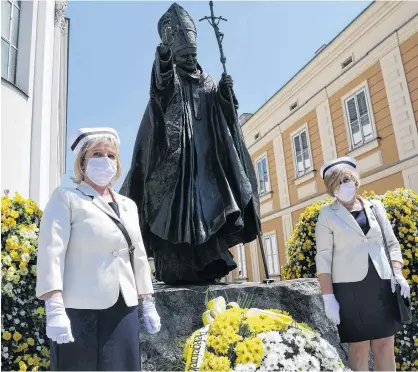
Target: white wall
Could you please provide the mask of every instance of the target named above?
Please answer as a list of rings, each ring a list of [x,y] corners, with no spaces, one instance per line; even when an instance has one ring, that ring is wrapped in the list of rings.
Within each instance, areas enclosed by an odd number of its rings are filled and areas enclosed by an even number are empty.
[[[1,128],[1,190],[9,189],[11,195],[17,192],[36,201],[42,210],[48,200],[51,193],[59,184],[65,168],[65,154],[62,150],[62,144],[66,131],[66,106],[67,92],[66,88],[67,74],[67,64],[62,61],[67,58],[68,34],[65,18],[66,1],[35,1],[23,1],[19,34],[18,65],[17,69],[16,86],[2,79]]]
[[[17,191],[28,198],[29,195],[31,138],[31,114],[32,108],[27,96],[20,92],[13,86],[2,80],[1,93],[1,194],[3,195],[4,190],[9,189],[12,196]]]

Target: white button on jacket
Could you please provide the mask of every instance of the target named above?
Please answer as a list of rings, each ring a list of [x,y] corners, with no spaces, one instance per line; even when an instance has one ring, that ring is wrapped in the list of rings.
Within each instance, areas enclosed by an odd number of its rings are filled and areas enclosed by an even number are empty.
[[[372,211],[373,207],[382,225],[389,249],[391,260],[403,263],[400,247],[387,216],[383,204],[379,201],[369,201],[363,200],[366,214],[370,225],[370,229],[366,236],[350,212],[340,203],[336,201],[332,204],[321,209],[319,215],[315,233],[317,251],[316,258],[317,274],[325,273],[332,274],[333,283],[362,281],[366,276],[368,271],[368,256],[370,256],[378,274],[383,279],[390,279],[392,275],[390,266],[385,252],[383,238],[377,221]]]
[[[46,207],[41,221],[37,263],[37,277],[36,296],[40,297],[48,292],[62,289],[65,308],[88,309],[106,309],[115,304],[121,291],[127,306],[134,306],[138,304],[138,295],[149,293],[153,293],[151,273],[140,231],[136,204],[131,200],[113,191],[114,198],[119,207],[120,219],[108,204],[95,190],[85,183],[81,183],[77,188],[57,188],[53,193]],[[134,246],[134,273],[131,266],[127,240],[110,216],[119,220],[128,232]]]

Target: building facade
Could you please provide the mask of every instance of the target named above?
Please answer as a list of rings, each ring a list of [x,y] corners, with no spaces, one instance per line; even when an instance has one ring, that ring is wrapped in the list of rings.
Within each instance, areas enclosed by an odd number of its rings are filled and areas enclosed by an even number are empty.
[[[280,279],[280,269],[286,262],[285,243],[291,235],[301,213],[312,203],[326,196],[319,170],[324,162],[344,155],[356,158],[362,181],[361,191],[370,190],[380,194],[392,189],[403,187],[418,191],[418,2],[397,1],[393,2],[374,2],[333,40],[319,50],[313,59],[306,65],[264,105],[244,122],[242,129],[258,177],[264,245],[270,275]],[[226,281],[260,281],[265,277],[258,243],[255,241],[244,246],[235,247],[232,251],[239,267],[228,277]]]
[[[13,195],[16,191],[25,197],[30,197],[39,204],[40,208],[44,207],[52,191],[60,184],[61,176],[65,173],[66,137],[69,19],[65,16],[67,1],[45,1],[37,0],[27,1],[3,0],[1,14],[2,21],[1,31],[1,191]]]

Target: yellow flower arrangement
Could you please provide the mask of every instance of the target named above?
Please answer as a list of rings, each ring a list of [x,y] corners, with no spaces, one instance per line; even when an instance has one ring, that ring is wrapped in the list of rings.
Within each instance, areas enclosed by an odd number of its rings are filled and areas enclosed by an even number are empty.
[[[44,329],[44,317],[43,304],[35,296],[36,268],[36,250],[38,239],[38,227],[42,213],[34,201],[23,198],[20,194],[15,194],[14,199],[4,195],[1,200],[1,242],[2,248],[1,252],[2,288],[2,334],[1,357],[2,369],[12,371],[29,371],[48,370],[50,363],[46,337]]]
[[[289,365],[296,366],[296,370],[341,370],[342,364],[336,350],[305,324],[296,323],[289,314],[277,309],[263,310],[254,308],[248,309],[242,309],[235,303],[226,304],[222,296],[209,301],[207,306],[208,310],[202,315],[204,327],[194,332],[191,337],[187,339],[183,355],[185,362],[185,370],[216,371],[238,371],[275,370],[286,369]]]
[[[413,310],[413,321],[411,325],[404,326],[395,339],[395,352],[398,365],[397,369],[418,371],[418,347],[416,343],[418,332],[418,316],[417,312],[418,304],[418,195],[411,190],[398,189],[377,197],[373,192],[366,193],[362,196],[367,199],[376,199],[381,201],[385,207],[389,219],[400,244],[404,259],[403,273],[411,288],[411,299]],[[292,235],[286,243],[287,263],[282,269],[283,279],[316,278],[315,256],[316,252],[315,235],[315,227],[320,209],[332,202],[332,198],[316,202],[308,207],[301,215]]]

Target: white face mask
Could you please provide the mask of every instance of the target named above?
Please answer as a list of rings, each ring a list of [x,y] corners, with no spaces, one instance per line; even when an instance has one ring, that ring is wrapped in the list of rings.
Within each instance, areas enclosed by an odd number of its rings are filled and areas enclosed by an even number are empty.
[[[348,182],[340,185],[339,190],[335,193],[335,197],[341,201],[346,203],[351,201],[354,199],[356,192],[356,186],[354,182]]]
[[[95,184],[99,186],[105,186],[109,185],[112,180],[115,176],[117,172],[117,165],[116,160],[109,159],[108,157],[102,157],[98,158],[92,158],[88,159],[87,167],[86,170],[86,174],[91,181]]]

